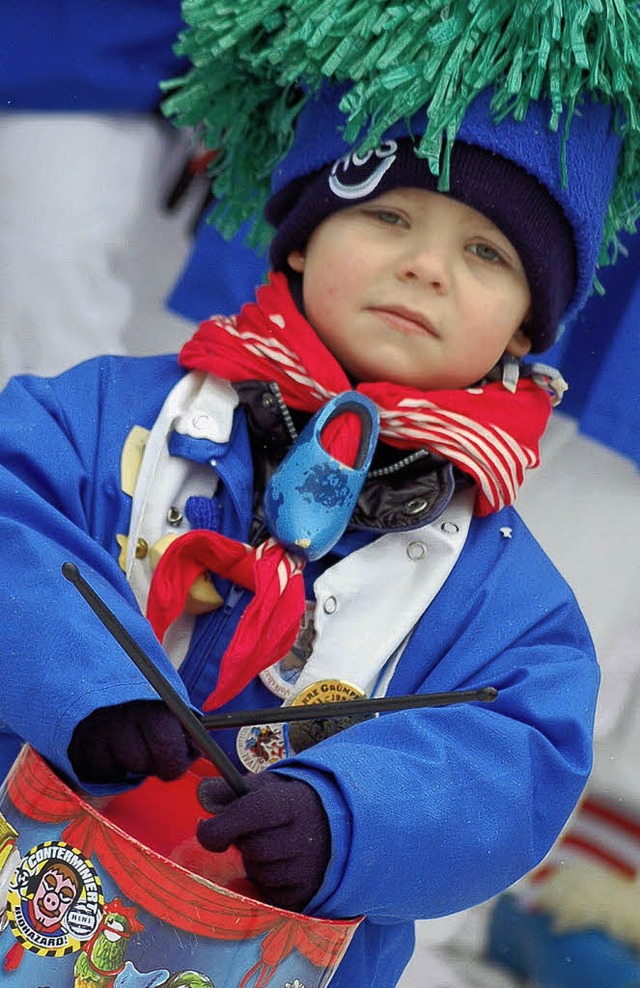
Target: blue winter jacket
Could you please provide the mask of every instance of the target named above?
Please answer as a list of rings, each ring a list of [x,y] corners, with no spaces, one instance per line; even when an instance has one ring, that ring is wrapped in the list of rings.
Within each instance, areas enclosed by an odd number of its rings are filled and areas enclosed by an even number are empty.
[[[307,911],[327,917],[366,915],[332,983],[338,988],[392,988],[414,950],[413,921],[460,911],[501,891],[542,859],[570,813],[589,775],[598,672],[588,631],[570,590],[512,508],[496,515],[474,520],[458,563],[415,629],[391,680],[388,694],[455,690],[493,684],[500,692],[496,702],[392,713],[353,727],[283,763],[277,769],[310,782],[322,798],[332,829],[332,856],[324,882]],[[66,752],[75,724],[98,707],[152,695],[139,673],[61,573],[62,563],[71,559],[183,696],[199,706],[215,685],[220,658],[249,596],[230,590],[225,607],[198,620],[189,651],[178,676],[142,615],[118,563],[117,533],[128,532],[131,498],[120,489],[120,455],[132,426],[152,427],[167,394],[183,374],[172,356],[146,358],[99,358],[52,379],[15,378],[0,396],[0,602],[2,617],[1,756],[6,771],[23,738],[73,779]],[[224,533],[246,539],[251,513],[252,470],[243,410],[238,410],[231,442],[216,455]],[[256,679],[228,706],[248,708],[274,705],[274,696]],[[232,758],[236,757],[233,731],[216,734]]]

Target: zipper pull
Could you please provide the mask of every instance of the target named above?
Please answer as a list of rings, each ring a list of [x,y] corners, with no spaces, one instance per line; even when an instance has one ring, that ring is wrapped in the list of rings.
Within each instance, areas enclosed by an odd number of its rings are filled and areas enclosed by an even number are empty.
[[[242,596],[244,592],[245,588],[236,584],[233,584],[226,596],[224,604],[223,613],[228,616],[232,612]]]

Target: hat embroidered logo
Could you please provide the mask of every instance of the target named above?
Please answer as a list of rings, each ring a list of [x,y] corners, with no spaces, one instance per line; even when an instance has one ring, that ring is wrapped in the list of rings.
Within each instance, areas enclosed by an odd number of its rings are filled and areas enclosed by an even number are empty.
[[[334,195],[342,199],[358,199],[371,195],[379,185],[383,177],[396,160],[398,146],[395,140],[387,140],[378,148],[363,155],[353,152],[336,161],[329,177],[329,186]],[[338,170],[341,165],[344,176],[353,168],[360,169],[367,165],[373,156],[378,162],[368,177],[354,184],[347,184],[338,174]]]

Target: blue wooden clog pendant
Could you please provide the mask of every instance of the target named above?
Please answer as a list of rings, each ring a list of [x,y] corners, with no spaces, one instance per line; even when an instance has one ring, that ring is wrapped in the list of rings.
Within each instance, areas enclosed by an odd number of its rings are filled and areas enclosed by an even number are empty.
[[[309,560],[321,558],[335,545],[346,529],[368,471],[378,438],[379,417],[376,405],[364,395],[350,390],[328,401],[310,420],[267,484],[263,503],[265,522],[272,536],[292,552]],[[321,442],[321,435],[328,423],[347,412],[357,414],[361,423],[361,434],[358,452],[353,467],[342,463],[325,450]]]

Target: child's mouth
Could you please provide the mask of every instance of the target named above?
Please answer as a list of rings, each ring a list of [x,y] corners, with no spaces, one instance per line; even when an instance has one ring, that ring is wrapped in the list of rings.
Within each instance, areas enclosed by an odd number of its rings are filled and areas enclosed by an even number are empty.
[[[401,307],[373,307],[369,310],[377,315],[391,327],[415,335],[427,335],[437,338],[438,334],[429,321],[420,313]]]

